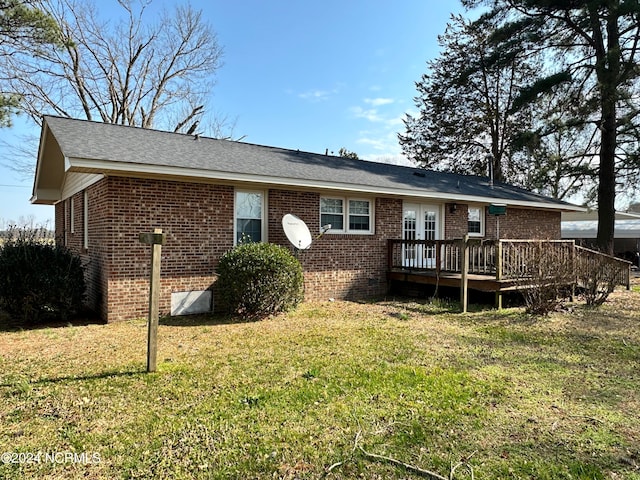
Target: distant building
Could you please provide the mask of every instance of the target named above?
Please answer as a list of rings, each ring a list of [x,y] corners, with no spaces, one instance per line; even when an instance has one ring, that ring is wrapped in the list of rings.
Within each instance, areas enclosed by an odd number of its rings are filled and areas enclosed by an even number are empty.
[[[632,204],[628,212],[616,212],[614,239],[614,254],[619,257],[633,262],[635,266],[640,268],[640,204]],[[590,248],[595,248],[597,235],[597,211],[593,210],[588,212],[563,212],[561,230],[563,239],[574,239],[578,245]]]

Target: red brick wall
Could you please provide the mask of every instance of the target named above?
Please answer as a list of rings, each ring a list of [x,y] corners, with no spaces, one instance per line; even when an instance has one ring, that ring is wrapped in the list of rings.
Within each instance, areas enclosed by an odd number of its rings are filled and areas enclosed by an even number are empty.
[[[56,206],[56,234],[62,238],[67,227],[67,244],[80,253],[87,267],[88,302],[105,320],[114,321],[145,316],[148,308],[148,287],[150,247],[139,243],[138,234],[160,228],[168,235],[162,252],[160,312],[164,314],[170,312],[171,292],[211,289],[215,281],[215,269],[221,255],[233,246],[233,223],[234,187],[230,186],[112,177],[108,177],[88,188],[89,228],[88,249],[83,250],[83,193],[74,196],[75,234],[69,231],[69,219],[63,221],[63,201]],[[310,250],[298,252],[305,274],[305,299],[312,300],[333,298],[353,299],[377,296],[386,292],[387,238],[402,238],[402,200],[390,198],[371,198],[374,206],[375,232],[369,235],[341,234],[326,234],[314,242]],[[315,238],[319,231],[319,207],[320,193],[270,189],[267,198],[268,241],[289,246],[282,228],[281,220],[285,213],[292,213],[305,220]],[[508,208],[507,216],[500,219],[501,238],[560,238],[560,213]],[[467,206],[459,203],[456,212],[450,214],[449,205],[445,206],[445,238],[459,238],[466,232]],[[486,238],[495,234],[495,219],[486,215]],[[70,201],[66,200],[68,218]]]
[[[444,208],[445,222],[445,226],[444,239],[451,239],[462,238],[468,231],[468,206],[465,204],[459,204],[447,203]]]
[[[85,267],[86,295],[86,305],[96,312],[104,319],[108,319],[108,280],[109,262],[112,250],[110,243],[111,235],[111,209],[108,180],[104,179],[87,188],[88,214],[88,248],[84,249],[84,224],[85,220],[84,193],[80,192],[73,196],[74,218],[74,232],[71,231],[71,199],[67,199],[55,205],[56,239],[66,245],[79,254]],[[67,214],[66,220],[64,216],[65,210]]]
[[[380,295],[386,293],[387,238],[401,238],[402,230],[402,201],[394,199],[377,198],[372,201],[374,209],[375,233],[367,235],[347,234],[326,234],[313,242],[311,249],[299,252],[298,256],[303,266],[305,277],[305,300],[325,300],[329,298],[348,299],[360,299]],[[320,194],[313,192],[297,192],[278,190],[269,190],[269,242],[290,246],[282,229],[281,219],[287,213],[292,213],[302,219],[308,226],[314,238],[319,234],[320,228],[319,210]]]
[[[540,210],[530,209],[521,209],[508,207],[506,215],[499,217],[499,229],[500,238],[505,239],[530,239],[557,240],[561,239],[561,213],[557,211]],[[486,224],[485,229],[487,238],[496,238],[496,226],[498,221],[496,217],[485,212],[486,216]]]
[[[164,315],[170,311],[171,292],[209,289],[215,280],[214,270],[220,256],[233,245],[233,187],[164,181],[108,177],[87,189],[89,213],[89,235],[88,250],[83,250],[82,208],[83,193],[74,196],[76,234],[70,234],[69,215],[70,200],[67,200],[67,244],[81,255],[87,267],[88,303],[107,321],[144,317],[148,310],[148,286],[150,255],[150,247],[139,243],[138,234],[160,228],[167,234],[167,242],[162,251],[160,309]],[[63,201],[56,205],[56,235],[64,239]]]
[[[215,281],[215,269],[221,255],[233,246],[233,187],[225,186],[155,180],[115,178],[109,178],[111,238],[111,257],[109,263],[109,298],[107,314],[109,321],[145,316],[148,308],[148,286],[150,255],[150,247],[139,243],[138,235],[161,227],[166,235],[166,243],[162,248],[160,310],[164,315],[170,312],[171,292],[210,289]]]
[[[506,215],[500,217],[499,222],[500,238],[505,239],[561,239],[561,212],[554,211],[508,207]],[[454,211],[450,208],[452,204],[445,204],[445,239],[460,238],[468,232],[468,205],[457,203]],[[498,221],[495,216],[489,214],[487,205],[485,207],[485,233],[484,238],[496,238]]]

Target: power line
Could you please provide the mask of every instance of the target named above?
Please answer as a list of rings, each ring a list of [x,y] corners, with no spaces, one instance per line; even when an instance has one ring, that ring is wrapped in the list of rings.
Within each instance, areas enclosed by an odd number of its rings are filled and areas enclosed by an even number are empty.
[[[0,187],[5,187],[22,188],[31,188],[30,186],[24,185],[20,185],[4,184],[0,184]]]

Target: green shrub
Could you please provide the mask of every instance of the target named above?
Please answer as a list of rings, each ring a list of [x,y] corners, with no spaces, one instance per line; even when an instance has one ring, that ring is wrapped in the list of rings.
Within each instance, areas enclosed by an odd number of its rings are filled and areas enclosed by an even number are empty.
[[[54,244],[52,240],[43,238],[40,230],[27,228],[20,229],[12,228],[4,238],[0,247],[0,307],[16,322],[27,325],[49,320],[66,320],[82,309],[85,293],[84,271],[80,258],[71,252],[68,248]]]
[[[284,247],[267,243],[243,243],[223,255],[217,268],[220,305],[230,313],[237,314],[247,318],[257,318],[288,310],[298,305],[303,300],[303,274],[300,262]]]

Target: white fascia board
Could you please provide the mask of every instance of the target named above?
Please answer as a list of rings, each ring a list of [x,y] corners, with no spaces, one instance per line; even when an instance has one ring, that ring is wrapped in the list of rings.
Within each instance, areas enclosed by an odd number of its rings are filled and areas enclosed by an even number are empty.
[[[38,197],[37,194],[37,187],[38,187],[41,170],[43,152],[46,138],[49,131],[49,128],[45,121],[43,123],[40,134],[40,139],[38,149],[36,167],[34,177],[34,181],[32,189],[32,196],[30,202],[32,203],[36,203]]]
[[[56,189],[36,189],[30,199],[30,203],[35,204],[53,205],[60,200],[60,191]]]
[[[136,164],[99,160],[75,158],[65,158],[65,166],[69,165],[67,171],[110,174],[123,176],[129,174],[179,178],[193,178],[199,180],[252,183],[263,185],[273,185],[300,188],[306,188],[352,192],[401,197],[409,197],[443,201],[453,201],[490,204],[495,203],[503,203],[511,206],[570,211],[586,211],[586,208],[572,205],[559,205],[541,202],[513,200],[496,197],[486,197],[467,195],[453,195],[440,192],[431,192],[420,189],[394,189],[365,185],[357,185],[339,182],[323,182],[312,180],[209,170],[195,169],[156,165]]]

